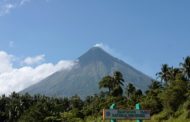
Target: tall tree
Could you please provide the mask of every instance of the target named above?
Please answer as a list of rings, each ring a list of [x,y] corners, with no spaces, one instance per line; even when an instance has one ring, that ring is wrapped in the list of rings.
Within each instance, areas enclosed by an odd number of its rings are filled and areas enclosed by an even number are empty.
[[[100,90],[102,88],[108,88],[108,92],[110,93],[113,88],[113,78],[110,76],[107,76],[103,77],[103,79],[99,82],[99,86]]]
[[[162,92],[161,97],[162,102],[164,107],[165,108],[174,112],[176,111],[181,104],[183,104],[183,103],[186,99],[187,96],[186,95],[188,87],[188,85],[187,81],[181,80],[182,79],[177,79],[173,81],[172,81],[170,85],[163,91],[165,92]]]
[[[163,64],[161,68],[161,71],[156,74],[161,80],[163,82],[167,85],[169,81],[171,78],[171,67],[168,66],[168,64]]]
[[[114,81],[114,85],[117,86],[123,86],[124,84],[123,83],[124,81],[122,73],[118,71],[116,71],[115,73],[114,71],[114,76],[113,77]]]
[[[124,81],[122,73],[118,71],[115,71],[113,74],[113,76],[108,76],[110,75],[103,77],[103,79],[99,82],[99,86],[100,90],[102,88],[108,88],[109,92],[109,94],[113,95],[114,96],[121,96],[123,92],[122,86],[124,85],[123,83]]]
[[[153,80],[151,84],[149,85],[149,89],[152,90],[158,89],[162,88],[162,86],[161,82]]]
[[[122,96],[123,92],[122,86],[125,85],[123,83],[124,81],[122,73],[118,71],[115,71],[113,77],[113,86],[114,86],[112,94],[114,96]]]
[[[182,72],[180,68],[173,68],[172,66],[171,71],[171,80],[175,80],[180,78],[184,78],[182,76]]]
[[[161,103],[160,95],[162,92],[162,83],[158,81],[154,80],[153,80],[151,84],[147,87],[149,88],[146,92],[146,94],[143,98],[142,102],[142,106],[147,109],[151,110],[151,115],[157,113],[161,112],[163,108],[162,104]]]
[[[136,88],[132,85],[134,84],[129,83],[127,86],[126,91],[127,96],[130,98],[136,91]]]
[[[184,58],[184,62],[179,64],[181,65],[182,66],[182,70],[184,75],[187,80],[190,80],[190,56],[186,56],[188,57]]]

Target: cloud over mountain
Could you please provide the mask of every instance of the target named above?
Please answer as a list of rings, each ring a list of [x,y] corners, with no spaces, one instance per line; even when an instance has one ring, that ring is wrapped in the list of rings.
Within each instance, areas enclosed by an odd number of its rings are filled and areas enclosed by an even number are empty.
[[[11,55],[4,51],[0,51],[0,61],[1,59],[0,68],[0,94],[8,94],[14,91],[18,92],[18,91],[22,90],[27,87],[33,84],[34,84],[55,72],[61,70],[69,70],[77,63],[73,61],[62,60],[58,62],[55,64],[51,63],[47,63],[39,64],[36,66],[35,67],[24,65],[21,67],[17,68],[13,66],[15,56]],[[32,64],[33,63],[37,63],[38,61],[45,60],[44,57],[44,55],[39,55],[32,58],[27,58],[25,59],[26,63]],[[27,61],[26,59],[27,59],[29,60]]]
[[[45,55],[39,55],[32,57],[28,57],[24,59],[23,63],[27,65],[30,65],[37,64],[44,61],[45,59]]]
[[[41,94],[49,96],[66,97],[70,97],[77,94],[78,95],[83,98],[100,92],[98,84],[101,79],[105,76],[108,75],[112,75],[114,71],[119,71],[123,74],[123,78],[127,81],[125,85],[128,83],[132,83],[135,87],[140,89],[144,91],[146,90],[148,85],[150,84],[152,79],[148,76],[139,71],[128,64],[117,58],[108,53],[101,48],[99,47],[92,47],[86,52],[80,56],[78,57],[76,66],[71,69],[72,70],[66,71],[61,72],[63,71],[56,72],[39,82],[21,91],[20,93],[26,93],[26,92],[32,95],[37,94]]]
[[[0,62],[1,60],[0,67],[0,74],[6,72],[8,72],[12,70],[12,61],[11,63],[12,59],[12,56],[3,51],[0,51]]]

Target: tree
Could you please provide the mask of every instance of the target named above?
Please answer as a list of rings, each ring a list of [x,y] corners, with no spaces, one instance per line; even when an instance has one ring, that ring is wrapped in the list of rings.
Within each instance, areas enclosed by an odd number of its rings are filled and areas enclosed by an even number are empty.
[[[2,97],[0,99],[0,121],[3,122],[7,121],[9,117],[8,114],[7,109],[7,105],[10,101],[10,99],[4,95],[2,95]]]
[[[171,80],[175,80],[180,78],[181,80],[183,78],[181,69],[177,68],[173,68],[172,66],[171,71],[171,78],[170,76]]]
[[[83,121],[80,116],[81,116],[81,114],[79,110],[75,108],[76,109],[72,109],[72,110],[68,112],[64,112],[60,114],[61,116],[61,120],[63,120],[63,122],[83,122]]]
[[[103,77],[103,79],[99,82],[99,86],[100,90],[102,88],[108,88],[109,95],[112,89],[113,91],[113,78],[112,77],[108,75],[108,76]]]
[[[153,80],[151,84],[149,86],[149,90],[154,90],[162,88],[162,86],[161,82]]]
[[[112,93],[113,96],[122,96],[123,92],[122,86],[125,85],[123,83],[124,81],[122,73],[118,71],[115,71],[113,77],[113,88],[114,86]]]
[[[162,86],[161,82],[153,80],[151,84],[147,87],[149,88],[146,92],[146,96],[143,97],[142,104],[143,108],[146,109],[151,110],[151,115],[158,113],[162,111],[163,107],[161,103],[160,95],[162,92],[163,87]]]
[[[163,82],[167,85],[168,85],[169,80],[171,79],[171,66],[170,68],[167,64],[163,64],[161,68],[161,71],[156,74],[161,80]]]
[[[138,97],[143,95],[142,91],[139,89],[137,89],[135,93],[136,97],[137,95]]]
[[[83,102],[78,95],[74,95],[76,96],[72,96],[70,100],[70,104],[72,109],[75,108],[80,109],[78,110],[82,109],[83,103]]]
[[[190,80],[190,56],[186,56],[188,57],[184,58],[184,62],[179,64],[181,65],[182,66],[182,70],[184,75],[187,80]]]
[[[113,76],[108,76],[110,75],[103,77],[103,79],[99,82],[99,86],[100,90],[102,88],[108,88],[108,91],[110,95],[117,96],[122,96],[123,92],[122,86],[124,85],[123,83],[124,81],[122,73],[118,71],[117,71],[115,72],[114,72]]]
[[[187,83],[188,85],[187,81],[181,80],[182,79],[178,79],[174,81],[170,84],[171,85],[167,87],[163,93],[162,91],[161,98],[162,102],[164,107],[165,108],[173,112],[175,112],[178,108],[186,99],[186,95],[188,87]]]
[[[121,86],[119,85],[117,85],[117,87],[116,85],[111,93],[113,96],[122,96],[123,92],[123,90]]]
[[[129,83],[127,86],[126,91],[127,97],[129,98],[136,92],[136,88],[132,85],[134,84]]]
[[[118,71],[117,71],[115,72],[114,73],[114,77],[113,75],[114,83],[114,87],[119,86],[123,86],[124,84],[123,83],[124,81],[122,73]]]

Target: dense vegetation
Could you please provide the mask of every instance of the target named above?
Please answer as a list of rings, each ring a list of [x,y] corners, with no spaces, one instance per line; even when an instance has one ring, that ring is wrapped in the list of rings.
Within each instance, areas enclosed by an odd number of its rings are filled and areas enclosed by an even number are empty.
[[[99,86],[104,92],[87,97],[83,100],[78,96],[76,95],[70,98],[58,98],[48,97],[40,95],[31,96],[28,94],[21,95],[14,92],[8,96],[2,95],[0,98],[0,122],[42,122],[40,121],[49,122],[80,122],[96,120],[101,117],[103,107],[104,108],[108,108],[112,103],[116,103],[117,108],[121,108],[134,109],[135,103],[141,103],[143,109],[147,109],[151,110],[152,120],[162,120],[177,119],[179,118],[181,122],[183,120],[181,119],[188,120],[190,117],[190,58],[189,56],[183,59],[185,60],[177,67],[171,67],[166,64],[162,65],[161,71],[157,73],[158,81],[154,80],[147,91],[143,94],[141,90],[136,88],[131,84],[123,80],[123,76],[120,72],[116,71],[113,76],[106,76],[99,82]]]

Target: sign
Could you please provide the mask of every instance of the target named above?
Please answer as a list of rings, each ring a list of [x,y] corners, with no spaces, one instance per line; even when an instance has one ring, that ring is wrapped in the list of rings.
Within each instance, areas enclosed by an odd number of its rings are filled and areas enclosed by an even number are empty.
[[[150,111],[148,110],[127,110],[123,109],[125,110],[117,109],[104,109],[103,112],[103,119],[128,119],[133,120],[138,119],[142,120],[146,119],[150,119]]]
[[[141,106],[138,102],[135,106],[135,107],[136,110],[140,110],[141,108]],[[142,120],[138,120],[140,119],[136,120],[136,122],[142,122]]]
[[[114,102],[110,107],[110,109],[116,109],[116,104]],[[111,119],[111,121],[109,122],[116,122],[116,119]]]

